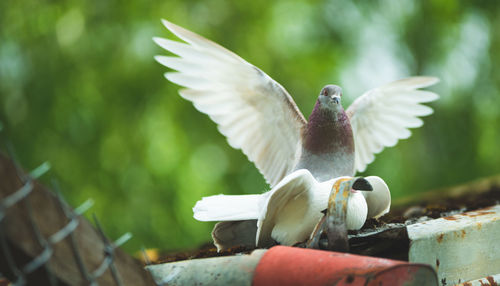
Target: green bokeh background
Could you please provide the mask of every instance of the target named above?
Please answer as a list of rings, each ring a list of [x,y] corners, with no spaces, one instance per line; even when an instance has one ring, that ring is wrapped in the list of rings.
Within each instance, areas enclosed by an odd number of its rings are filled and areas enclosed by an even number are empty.
[[[343,86],[345,101],[350,102],[366,90],[409,75],[431,75],[441,77],[441,83],[430,89],[441,94],[441,100],[431,104],[436,113],[426,119],[423,127],[413,131],[412,137],[381,153],[364,174],[380,175],[388,182],[394,198],[461,183],[477,178],[500,173],[500,71],[500,5],[495,1],[317,1],[226,1],[82,1],[2,0],[0,4],[0,121],[3,125],[1,136],[12,142],[22,165],[30,170],[46,160],[51,162],[52,170],[44,179],[47,184],[52,177],[57,178],[68,201],[75,206],[90,197],[97,202],[93,208],[111,239],[129,230],[135,237],[124,246],[131,253],[143,246],[168,250],[190,248],[210,240],[211,223],[196,222],[192,217],[192,206],[201,197],[219,193],[232,194],[260,193],[267,189],[264,179],[240,151],[231,149],[210,120],[177,95],[178,87],[166,81],[162,75],[167,69],[154,62],[153,55],[166,53],[152,43],[152,36],[173,37],[159,22],[163,17],[221,44],[260,68],[288,89],[307,118],[323,85],[333,83]]]

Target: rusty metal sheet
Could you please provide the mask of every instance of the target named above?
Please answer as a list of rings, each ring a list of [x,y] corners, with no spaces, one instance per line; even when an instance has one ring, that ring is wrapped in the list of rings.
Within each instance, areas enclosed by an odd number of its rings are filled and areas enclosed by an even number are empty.
[[[485,208],[480,210],[463,213],[411,225],[407,227],[410,242],[409,261],[416,263],[424,263],[432,265],[438,273],[438,277],[443,285],[452,285],[472,280],[486,277],[499,272],[500,266],[500,244],[498,240],[500,236],[500,204],[492,207]]]

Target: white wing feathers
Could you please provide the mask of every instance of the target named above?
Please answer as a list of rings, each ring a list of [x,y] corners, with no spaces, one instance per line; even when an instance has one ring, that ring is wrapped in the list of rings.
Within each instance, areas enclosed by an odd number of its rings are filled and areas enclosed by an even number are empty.
[[[440,81],[433,77],[411,77],[406,79],[393,82],[381,87],[370,90],[354,101],[347,111],[353,131],[355,146],[355,166],[356,170],[361,172],[365,170],[367,165],[373,161],[375,157],[374,155],[380,152],[386,147],[390,147],[395,146],[399,139],[406,139],[412,134],[408,128],[414,128],[422,126],[423,122],[419,117],[429,115],[433,112],[432,108],[421,104],[438,99],[438,95],[432,92],[419,90],[416,89],[430,86]]]
[[[163,19],[163,24],[174,34],[187,43],[183,43],[161,38],[154,38],[155,43],[180,57],[160,56],[154,57],[158,62],[177,71],[165,73],[167,80],[187,88],[179,91],[182,97],[191,101],[198,110],[208,115],[218,126],[220,132],[227,137],[229,144],[233,147],[239,149],[254,163],[270,185],[274,186],[293,168],[295,154],[301,143],[301,130],[305,125],[306,121],[291,97],[283,87],[257,68],[230,51],[204,38],[167,21]]]
[[[309,208],[313,207],[310,202],[311,197],[316,189],[317,190],[318,183],[308,170],[302,169],[293,172],[287,176],[274,187],[269,193],[267,200],[261,210],[261,214],[257,223],[257,246],[267,246],[272,245],[273,241],[272,234],[275,233],[275,239],[283,243],[288,242],[290,245],[294,243],[287,240],[291,237],[295,238],[297,234],[303,232],[303,225],[309,226],[308,213]],[[316,222],[323,215],[318,210]],[[308,236],[307,229],[305,235]],[[313,218],[313,227],[315,222]]]
[[[368,210],[367,217],[370,218],[378,218],[385,214],[389,212],[391,203],[391,198],[390,191],[386,183],[380,177],[374,176],[364,177],[370,183],[373,188],[373,191],[367,192],[361,192],[365,198],[367,203]]]

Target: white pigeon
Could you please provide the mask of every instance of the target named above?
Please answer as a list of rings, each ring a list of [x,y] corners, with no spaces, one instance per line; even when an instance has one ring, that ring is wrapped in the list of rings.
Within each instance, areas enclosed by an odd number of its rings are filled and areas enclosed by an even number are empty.
[[[329,196],[333,189],[338,190],[339,184],[350,177],[341,177],[322,182],[318,182],[307,169],[302,169],[293,172],[287,176],[268,192],[258,195],[220,195],[205,197],[196,203],[193,209],[195,219],[202,221],[221,221],[214,229],[213,234],[214,242],[219,250],[225,249],[239,245],[266,247],[276,242],[283,245],[293,245],[307,240],[316,225],[323,215],[322,211],[327,208]],[[374,190],[370,192],[351,191],[347,203],[346,225],[349,230],[361,229],[367,218],[381,216],[389,211],[391,199],[388,187],[381,178],[375,176],[365,177]]]
[[[412,77],[390,83],[381,87],[370,90],[355,100],[351,106],[345,111],[340,103],[342,94],[341,88],[334,85],[327,85],[321,90],[313,110],[307,122],[289,94],[282,86],[259,69],[225,48],[179,26],[163,20],[163,24],[174,34],[187,43],[154,37],[156,44],[180,57],[164,56],[154,57],[158,62],[178,72],[166,72],[165,77],[172,82],[185,87],[178,92],[182,97],[191,101],[198,110],[208,115],[218,126],[219,131],[226,136],[230,145],[241,150],[257,167],[272,188],[293,170],[306,169],[319,181],[323,182],[341,176],[353,176],[356,171],[364,171],[367,165],[374,160],[374,154],[381,152],[386,147],[394,146],[398,140],[407,138],[412,134],[408,129],[422,126],[423,122],[419,117],[431,114],[434,110],[420,103],[435,101],[438,97],[436,93],[417,89],[435,84],[439,79],[432,77]]]

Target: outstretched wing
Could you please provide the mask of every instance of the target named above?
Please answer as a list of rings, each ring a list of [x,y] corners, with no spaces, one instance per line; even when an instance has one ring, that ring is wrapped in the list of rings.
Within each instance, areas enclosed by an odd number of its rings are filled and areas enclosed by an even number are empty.
[[[433,110],[429,107],[421,104],[438,99],[438,95],[432,92],[419,90],[418,89],[430,86],[440,81],[434,77],[411,77],[406,79],[393,82],[381,87],[370,90],[354,101],[347,111],[353,131],[355,146],[355,166],[356,170],[361,172],[365,170],[367,165],[371,163],[375,158],[374,154],[381,152],[386,147],[391,147],[395,145],[399,139],[405,139],[411,136],[410,128],[414,128],[422,126],[424,122],[418,117],[432,114]]]
[[[368,211],[367,218],[378,218],[385,214],[389,212],[391,203],[391,198],[390,191],[387,185],[384,180],[377,176],[370,176],[365,178],[370,184],[372,186],[373,190],[369,192],[361,192],[365,198],[367,203]]]
[[[304,169],[300,169],[288,175],[273,188],[270,192],[266,194],[268,197],[256,226],[257,228],[256,243],[258,247],[271,246],[274,242],[272,235],[274,231],[275,239],[286,245],[291,245],[297,242],[295,238],[300,237],[307,238],[310,234],[314,225],[317,221],[310,225],[311,230],[307,231],[308,222],[304,221],[307,216],[312,194],[316,190],[317,182],[308,170]],[[318,221],[322,214],[318,210],[317,219]],[[277,223],[285,229],[278,229]],[[326,199],[324,203],[326,208],[327,203]]]
[[[218,126],[219,131],[226,136],[229,143],[233,148],[241,149],[246,156],[254,163],[270,185],[273,186],[292,170],[295,159],[295,154],[301,143],[300,135],[306,121],[291,97],[283,87],[258,68],[250,64],[232,52],[194,33],[164,20],[163,24],[174,34],[187,43],[158,38],[154,38],[155,43],[180,57],[162,56],[154,57],[158,62],[178,72],[166,72],[165,77],[172,82],[186,88],[179,91],[182,97],[191,101],[198,110],[208,115]]]

